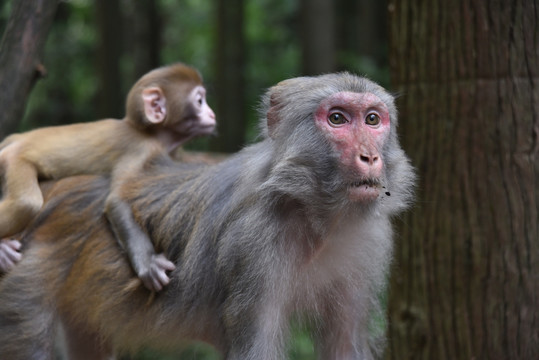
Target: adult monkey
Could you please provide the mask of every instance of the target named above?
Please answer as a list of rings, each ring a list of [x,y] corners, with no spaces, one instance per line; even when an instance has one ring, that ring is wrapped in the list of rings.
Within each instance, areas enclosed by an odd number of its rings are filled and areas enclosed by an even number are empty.
[[[368,332],[369,315],[377,306],[377,292],[382,289],[392,246],[390,217],[405,208],[411,199],[415,173],[400,146],[396,135],[397,115],[392,96],[369,80],[344,73],[285,80],[269,90],[263,101],[262,141],[214,166],[173,165],[159,156],[146,163],[145,173],[122,187],[121,195],[132,207],[135,218],[176,264],[169,287],[153,298],[146,289],[129,281],[130,271],[101,215],[109,182],[102,178],[70,179],[58,184],[46,206],[24,237],[31,240],[26,257],[0,284],[0,352],[12,359],[51,359],[55,320],[61,318],[70,342],[71,359],[77,359],[78,347],[87,344],[83,351],[93,359],[103,358],[113,351],[134,351],[144,345],[163,348],[189,338],[211,342],[228,359],[283,359],[290,318],[296,315],[314,323],[317,351],[321,359],[371,359],[373,355]]]
[[[126,101],[126,115],[122,120],[108,119],[93,122],[43,128],[7,137],[0,145],[0,170],[3,182],[3,196],[0,202],[0,238],[10,236],[24,228],[40,209],[43,203],[43,197],[38,183],[39,179],[58,179],[74,175],[89,174],[111,175],[112,179],[110,193],[105,210],[118,239],[126,250],[137,274],[149,289],[158,291],[170,281],[166,273],[175,267],[161,254],[156,254],[150,240],[133,220],[129,206],[118,195],[119,189],[126,180],[137,175],[145,161],[155,153],[170,153],[181,144],[194,137],[212,134],[216,125],[215,114],[206,102],[206,92],[199,73],[195,68],[179,63],[152,70],[141,77],[131,88]],[[20,258],[18,241],[5,239],[0,242],[0,272],[9,271]]]

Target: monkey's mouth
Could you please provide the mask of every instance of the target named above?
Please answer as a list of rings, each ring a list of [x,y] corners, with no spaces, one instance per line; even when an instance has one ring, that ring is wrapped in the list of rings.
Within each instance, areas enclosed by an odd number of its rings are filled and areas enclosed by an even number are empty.
[[[378,179],[374,178],[367,178],[369,179],[364,179],[350,183],[349,186],[352,187],[358,187],[365,186],[372,187],[376,187],[380,185],[380,181]]]
[[[352,182],[348,184],[348,192],[350,200],[355,201],[370,201],[374,200],[379,196],[381,185],[380,180],[375,178],[367,178]]]

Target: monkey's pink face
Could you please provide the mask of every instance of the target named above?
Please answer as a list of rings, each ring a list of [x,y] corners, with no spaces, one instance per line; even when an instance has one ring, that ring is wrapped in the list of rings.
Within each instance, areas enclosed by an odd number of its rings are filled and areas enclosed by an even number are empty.
[[[208,135],[212,133],[216,126],[216,115],[206,101],[206,89],[202,86],[196,86],[191,92],[188,97],[194,111],[194,115],[191,121],[191,131],[195,132],[197,136],[200,135]]]
[[[388,110],[382,99],[371,93],[340,92],[330,96],[322,101],[315,114],[315,120],[316,124],[330,141],[339,155],[339,162],[348,190],[350,201],[372,201],[378,197],[382,187],[381,183],[384,175],[384,161],[382,157],[381,150],[389,135],[390,129],[390,120]]]

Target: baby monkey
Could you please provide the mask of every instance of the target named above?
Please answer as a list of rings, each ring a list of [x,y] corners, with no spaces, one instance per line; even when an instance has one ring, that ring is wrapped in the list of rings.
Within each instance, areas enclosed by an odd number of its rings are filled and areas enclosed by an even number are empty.
[[[43,197],[38,180],[55,179],[84,174],[111,175],[110,193],[106,201],[105,213],[118,240],[125,250],[137,275],[148,289],[159,292],[169,281],[166,271],[174,270],[174,265],[162,254],[157,254],[150,239],[135,222],[129,206],[119,194],[122,184],[141,170],[144,162],[158,152],[171,152],[184,142],[194,137],[212,134],[216,125],[215,114],[206,102],[206,92],[199,72],[191,67],[178,63],[151,71],[137,81],[127,96],[125,117],[121,120],[115,119],[106,119],[93,122],[42,128],[7,137],[0,145],[0,171],[3,181],[2,191],[3,197],[0,203],[0,242],[0,272],[7,272],[21,259],[20,244],[17,240],[5,239],[23,230],[41,208],[43,204]]]

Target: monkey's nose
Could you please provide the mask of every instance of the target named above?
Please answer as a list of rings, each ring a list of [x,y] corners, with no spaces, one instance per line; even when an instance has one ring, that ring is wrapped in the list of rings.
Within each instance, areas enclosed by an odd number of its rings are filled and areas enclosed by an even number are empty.
[[[356,163],[362,175],[367,176],[373,176],[377,177],[381,175],[383,165],[380,157],[377,152],[370,152],[362,151],[357,157]]]
[[[360,161],[361,161],[369,165],[369,166],[373,166],[378,160],[379,159],[378,155],[365,154],[361,154],[359,155]]]

